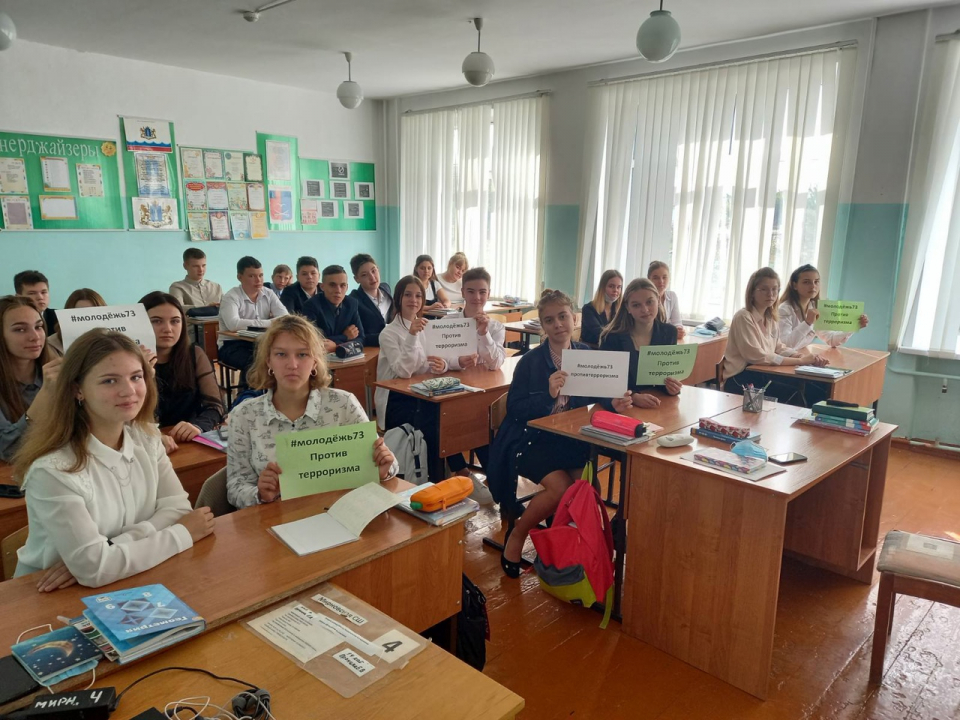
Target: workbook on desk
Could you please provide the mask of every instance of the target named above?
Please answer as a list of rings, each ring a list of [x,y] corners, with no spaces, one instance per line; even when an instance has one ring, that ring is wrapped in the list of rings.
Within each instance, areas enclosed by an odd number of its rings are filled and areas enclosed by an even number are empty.
[[[809,365],[802,365],[795,368],[795,373],[815,377],[819,377],[829,379],[838,379],[853,371],[849,369],[829,367],[820,367]]]
[[[322,513],[300,520],[273,526],[269,530],[299,556],[310,554],[359,540],[361,533],[374,518],[402,501],[400,497],[382,487],[379,483],[369,483],[351,491],[336,501],[326,513]]]

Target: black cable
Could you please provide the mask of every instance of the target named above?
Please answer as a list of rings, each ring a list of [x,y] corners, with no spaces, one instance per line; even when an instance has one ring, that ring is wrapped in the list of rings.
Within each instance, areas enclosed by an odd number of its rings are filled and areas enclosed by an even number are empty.
[[[124,695],[131,689],[138,684],[154,675],[170,671],[181,671],[202,673],[220,681],[233,682],[247,687],[249,692],[259,690],[258,686],[237,678],[226,676],[220,676],[206,669],[181,666],[170,666],[153,671],[132,682],[117,695],[111,710],[115,710]]]

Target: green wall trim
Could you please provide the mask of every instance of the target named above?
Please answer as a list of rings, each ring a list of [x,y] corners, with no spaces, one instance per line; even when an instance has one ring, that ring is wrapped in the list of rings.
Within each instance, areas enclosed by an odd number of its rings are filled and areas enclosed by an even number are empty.
[[[544,287],[561,290],[573,296],[576,284],[576,272],[579,249],[579,205],[575,204],[547,205],[545,209],[542,272]]]

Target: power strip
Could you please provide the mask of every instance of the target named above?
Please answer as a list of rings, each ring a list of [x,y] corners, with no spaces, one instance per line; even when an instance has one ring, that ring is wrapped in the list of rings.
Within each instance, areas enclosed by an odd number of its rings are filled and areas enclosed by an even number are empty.
[[[112,707],[115,702],[116,690],[112,686],[79,691],[37,696],[29,707],[12,713],[7,717],[11,720],[28,719],[35,720],[108,720]]]

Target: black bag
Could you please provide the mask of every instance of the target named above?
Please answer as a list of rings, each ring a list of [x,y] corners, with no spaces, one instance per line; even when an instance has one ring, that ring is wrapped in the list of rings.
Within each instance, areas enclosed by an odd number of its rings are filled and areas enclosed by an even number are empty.
[[[186,315],[190,317],[216,317],[219,313],[219,308],[212,306],[204,306],[202,307],[191,307],[186,310]]]
[[[457,631],[456,654],[458,658],[479,671],[484,669],[486,658],[485,642],[490,640],[490,630],[486,607],[486,598],[480,589],[464,574],[462,578],[462,597],[461,608],[457,617]]]
[[[354,357],[363,353],[363,346],[361,342],[357,340],[350,340],[336,346],[335,353],[336,357],[342,359]]]

